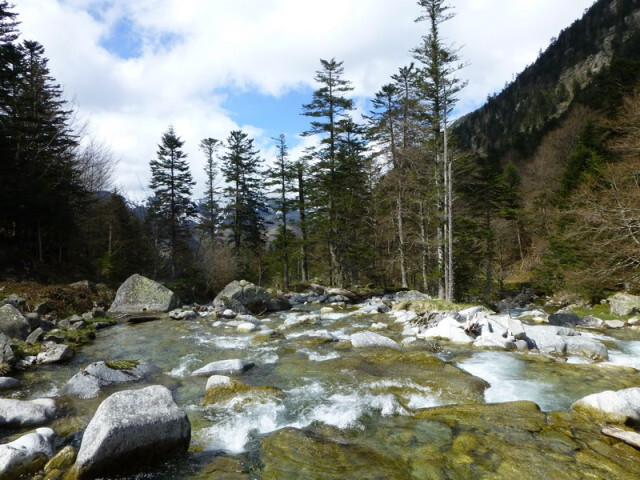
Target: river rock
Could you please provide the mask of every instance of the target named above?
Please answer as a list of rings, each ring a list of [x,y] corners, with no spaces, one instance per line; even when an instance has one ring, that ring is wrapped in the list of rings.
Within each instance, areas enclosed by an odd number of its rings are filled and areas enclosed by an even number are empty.
[[[20,386],[20,381],[11,377],[0,377],[0,391],[5,390],[14,389]]]
[[[351,343],[354,348],[362,348],[377,347],[390,348],[400,350],[401,348],[395,341],[387,337],[374,332],[366,331],[358,332],[350,335],[350,339]]]
[[[624,327],[625,326],[625,322],[621,320],[608,320],[604,321],[604,323],[607,328],[614,329],[619,329]]]
[[[253,367],[256,364],[242,359],[230,359],[228,360],[223,360],[210,363],[199,369],[192,372],[192,376],[207,376],[215,374],[225,375],[232,374],[239,374]]]
[[[274,398],[281,399],[285,397],[284,393],[281,389],[269,386],[255,386],[247,384],[223,375],[212,375],[207,381],[205,395],[203,399],[203,405],[207,405],[226,402],[234,399],[242,401],[265,401]]]
[[[615,315],[632,315],[635,313],[640,313],[640,296],[638,296],[622,293],[618,293],[609,298],[610,312]]]
[[[16,359],[13,351],[11,347],[11,339],[0,331],[0,365],[7,365],[11,366],[15,364]]]
[[[548,322],[550,325],[559,326],[574,327],[580,323],[580,317],[573,313],[559,312],[548,316]]]
[[[50,364],[63,362],[73,358],[74,352],[71,346],[63,344],[57,344],[53,342],[45,342],[43,345],[44,351],[41,351],[37,356],[36,363],[43,364]]]
[[[255,323],[243,321],[239,323],[236,328],[239,333],[249,333],[254,331],[258,328]]]
[[[43,398],[31,400],[22,400],[6,398],[0,398],[0,427],[29,427],[42,425],[54,419],[59,411],[55,400],[48,398]]]
[[[417,336],[424,339],[431,338],[443,338],[455,343],[470,344],[475,340],[464,331],[465,324],[459,322],[455,319],[447,316],[438,322],[436,326],[428,328],[423,332],[419,333]]]
[[[16,338],[22,340],[26,339],[30,332],[30,327],[28,322],[19,310],[11,304],[6,304],[0,307],[0,332],[11,338]]]
[[[52,457],[43,468],[43,472],[47,475],[45,479],[54,478],[62,478],[60,477],[48,477],[52,472],[57,471],[61,474],[73,466],[77,457],[77,452],[71,445],[67,445]]]
[[[269,293],[263,288],[244,280],[230,282],[216,297],[213,302],[214,307],[219,311],[230,309],[238,313],[246,314],[250,313],[257,314],[267,311],[267,303],[270,297]]]
[[[431,296],[415,290],[408,291],[400,291],[395,294],[395,300],[398,302],[421,301],[431,300],[432,298]]]
[[[198,313],[192,310],[175,309],[169,312],[169,317],[175,320],[192,320],[198,318]]]
[[[101,361],[90,364],[71,378],[61,389],[61,393],[76,396],[84,399],[96,397],[103,389],[125,383],[140,381],[146,379],[153,373],[158,371],[158,367],[148,361],[119,361],[107,362]]]
[[[571,407],[573,410],[582,411],[604,417],[608,420],[613,421],[625,422],[629,419],[639,423],[640,419],[640,387],[634,387],[616,391],[606,391],[586,396],[573,403]]]
[[[177,295],[173,292],[159,283],[137,274],[134,274],[125,281],[117,291],[116,296],[109,311],[113,313],[130,313],[153,312],[167,312],[177,307],[179,301]]]
[[[278,297],[268,298],[266,306],[268,312],[276,312],[288,310],[292,309],[292,304],[288,299],[283,296],[276,296]]]
[[[153,462],[166,460],[168,456],[184,453],[188,449],[191,435],[191,425],[185,412],[176,405],[169,390],[165,386],[154,385],[138,390],[130,390],[114,393],[100,404],[84,433],[79,451],[72,472],[77,478],[93,478],[100,475],[105,476],[113,475],[138,468]]]
[[[24,435],[13,441],[0,446],[0,478],[4,479],[17,478],[35,473],[40,470],[54,453],[53,443],[55,438],[55,432],[49,428],[39,428],[34,432]]]
[[[41,341],[44,336],[44,330],[40,327],[38,327],[30,333],[26,339],[26,343],[29,344],[33,344]]]
[[[535,348],[543,353],[562,356],[569,355],[579,355],[594,360],[605,360],[609,357],[606,347],[599,341],[590,337],[580,336],[580,333],[570,328],[555,326],[540,325],[532,326],[526,325],[525,330],[527,335],[526,339],[530,348]]]

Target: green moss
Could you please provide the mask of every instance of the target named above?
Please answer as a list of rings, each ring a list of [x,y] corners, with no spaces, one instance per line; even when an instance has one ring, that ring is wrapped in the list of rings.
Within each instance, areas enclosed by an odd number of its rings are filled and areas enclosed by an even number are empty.
[[[12,367],[9,365],[5,363],[0,363],[0,376],[5,376],[9,375],[12,370]]]
[[[134,368],[139,365],[139,360],[114,360],[112,361],[106,361],[105,364],[108,368],[116,370],[126,370]]]
[[[30,344],[23,341],[16,340],[13,344],[14,355],[20,359],[24,358],[27,356],[36,356],[40,353],[41,349],[41,344],[39,343]]]
[[[621,320],[625,321],[633,317],[633,315],[616,315],[609,312],[609,308],[610,308],[608,304],[599,304],[601,305],[596,305],[590,308],[573,308],[571,311],[580,317],[583,317],[589,315],[593,316],[602,320]]]
[[[284,399],[285,394],[281,389],[269,386],[254,386],[235,380],[230,379],[227,383],[222,383],[213,386],[206,390],[202,405],[208,405],[227,402],[234,398],[245,397],[240,401],[240,405],[251,401],[258,401],[270,398]]]

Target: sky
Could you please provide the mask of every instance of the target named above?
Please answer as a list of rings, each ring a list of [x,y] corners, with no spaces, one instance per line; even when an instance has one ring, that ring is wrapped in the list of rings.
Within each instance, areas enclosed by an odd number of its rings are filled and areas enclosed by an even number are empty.
[[[413,61],[410,50],[419,45],[428,25],[413,21],[422,14],[416,0],[175,0],[14,0],[21,25],[22,39],[36,40],[44,46],[50,69],[76,113],[78,124],[85,125],[86,137],[108,148],[116,162],[113,186],[135,203],[151,195],[149,161],[155,157],[162,135],[172,125],[183,142],[195,181],[194,197],[202,196],[205,184],[204,157],[197,144],[204,138],[226,139],[232,130],[242,129],[252,137],[266,162],[275,158],[275,138],[283,132],[293,160],[312,139],[299,137],[308,127],[308,118],[301,115],[301,105],[311,102],[313,92],[318,86],[313,79],[322,58],[343,61],[344,78],[352,82],[354,101],[360,113],[367,112],[369,99],[402,67]],[[583,15],[595,0],[449,0],[455,16],[442,25],[443,41],[458,50],[465,67],[458,76],[469,83],[460,93],[456,114],[461,115],[480,107],[491,94],[497,93],[545,49],[553,37]]]

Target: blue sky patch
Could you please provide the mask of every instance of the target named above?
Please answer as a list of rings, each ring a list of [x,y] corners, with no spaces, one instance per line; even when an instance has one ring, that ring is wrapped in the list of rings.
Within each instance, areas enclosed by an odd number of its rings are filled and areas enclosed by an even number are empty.
[[[108,36],[102,39],[100,45],[108,51],[124,59],[136,58],[142,55],[143,51],[143,38],[141,34],[137,32],[134,24],[129,18],[121,17],[113,24]]]

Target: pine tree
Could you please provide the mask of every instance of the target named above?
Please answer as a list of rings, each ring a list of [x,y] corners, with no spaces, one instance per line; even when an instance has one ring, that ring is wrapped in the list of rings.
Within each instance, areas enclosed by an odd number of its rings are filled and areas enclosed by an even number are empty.
[[[216,153],[222,143],[218,140],[210,137],[202,140],[199,145],[200,150],[204,153],[206,161],[205,168],[206,182],[204,196],[204,201],[201,206],[202,208],[200,228],[207,233],[213,244],[215,238],[219,220],[218,203],[216,199],[217,195],[216,182]]]
[[[459,64],[457,52],[443,43],[440,37],[440,28],[442,23],[452,18],[451,7],[445,4],[445,0],[418,0],[418,4],[423,10],[423,15],[418,18],[417,22],[425,21],[428,25],[427,34],[422,37],[422,44],[413,50],[414,56],[422,65],[419,82],[425,109],[431,129],[431,140],[433,144],[435,185],[437,190],[438,223],[437,232],[439,278],[438,293],[440,298],[452,300],[454,287],[453,252],[453,184],[452,159],[449,150],[449,117],[456,100],[455,96],[466,84],[454,76],[463,65]]]
[[[262,162],[257,149],[253,145],[254,140],[239,129],[231,132],[226,142],[226,152],[222,158],[221,170],[228,185],[223,191],[228,203],[226,210],[226,225],[231,229],[231,240],[233,244],[239,274],[243,276],[256,276],[259,282],[262,272],[262,250],[264,246],[264,232],[265,228],[263,216],[268,210],[264,196],[263,187],[263,172],[259,169]],[[252,260],[258,260],[257,268],[251,269]]]
[[[314,204],[315,223],[328,248],[329,266],[329,283],[342,284],[341,268],[342,260],[337,248],[339,234],[337,216],[339,206],[338,197],[340,192],[338,174],[338,149],[339,137],[342,133],[340,121],[349,118],[349,112],[354,108],[353,101],[343,95],[354,89],[350,82],[342,78],[343,72],[342,62],[338,62],[334,59],[328,60],[320,59],[322,69],[316,72],[314,79],[321,86],[314,92],[312,103],[303,105],[303,115],[312,117],[311,128],[302,135],[319,135],[321,147],[315,150],[315,162],[313,166],[314,188]]]
[[[280,134],[280,136],[275,140],[277,149],[276,161],[273,167],[267,170],[267,179],[266,186],[272,188],[272,200],[275,205],[275,211],[280,214],[281,224],[278,230],[278,245],[282,255],[283,288],[288,289],[290,281],[289,265],[290,261],[290,248],[292,241],[292,234],[289,230],[289,212],[293,208],[294,202],[290,195],[296,192],[294,185],[296,172],[292,163],[288,158],[288,151],[284,134]]]
[[[171,278],[175,279],[177,273],[186,266],[181,261],[186,255],[188,251],[187,241],[189,236],[188,220],[195,216],[195,207],[191,198],[191,188],[195,185],[186,160],[187,156],[182,149],[184,142],[177,136],[172,125],[163,135],[157,151],[157,158],[150,161],[151,177],[150,187],[154,194],[150,207],[150,213],[157,223],[160,244],[167,247],[168,253]]]

